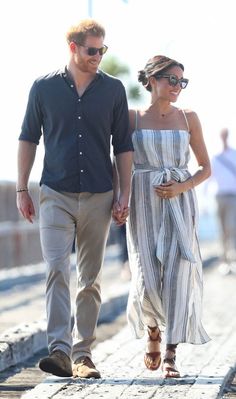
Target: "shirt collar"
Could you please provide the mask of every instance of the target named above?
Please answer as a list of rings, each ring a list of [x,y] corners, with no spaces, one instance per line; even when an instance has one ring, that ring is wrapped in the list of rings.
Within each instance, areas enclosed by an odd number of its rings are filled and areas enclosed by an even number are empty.
[[[62,76],[70,81],[73,81],[73,79],[66,65],[64,68],[64,69],[59,71],[59,72],[61,75]],[[97,70],[96,75],[94,80],[97,80],[101,78],[104,78],[104,75],[103,71],[99,70]]]

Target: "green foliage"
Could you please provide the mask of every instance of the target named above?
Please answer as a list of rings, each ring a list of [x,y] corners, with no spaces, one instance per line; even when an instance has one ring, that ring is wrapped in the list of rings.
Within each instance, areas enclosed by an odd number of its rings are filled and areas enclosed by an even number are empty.
[[[141,95],[140,94],[140,89],[138,85],[136,84],[130,84],[127,89],[128,89],[128,97],[132,99],[133,100],[139,100]]]
[[[126,83],[130,76],[130,71],[129,67],[125,64],[121,63],[119,59],[113,55],[109,55],[105,57],[104,57],[101,64],[101,69],[105,72],[113,76],[118,77],[121,79],[126,89],[127,96],[130,100],[134,101],[138,101],[141,97],[138,84],[132,83]]]
[[[113,76],[118,77],[122,75],[129,75],[130,72],[128,66],[120,62],[117,57],[111,55],[103,58],[101,65],[101,69],[105,71],[107,73]]]

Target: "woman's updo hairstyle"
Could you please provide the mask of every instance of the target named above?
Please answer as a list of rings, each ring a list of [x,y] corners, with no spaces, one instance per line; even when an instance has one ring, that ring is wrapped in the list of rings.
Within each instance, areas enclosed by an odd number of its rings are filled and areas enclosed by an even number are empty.
[[[141,82],[146,89],[151,92],[151,86],[149,80],[150,77],[155,75],[160,72],[164,73],[165,72],[171,67],[173,66],[177,66],[181,68],[184,72],[184,65],[180,63],[175,60],[165,56],[159,55],[158,55],[148,60],[148,61],[146,65],[142,71],[141,69],[138,73],[138,81]]]

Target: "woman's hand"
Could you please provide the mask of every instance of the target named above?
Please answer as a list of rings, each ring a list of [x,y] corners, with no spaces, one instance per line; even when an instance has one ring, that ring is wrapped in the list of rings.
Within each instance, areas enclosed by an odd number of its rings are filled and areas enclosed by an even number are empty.
[[[184,191],[181,183],[174,180],[170,180],[169,182],[165,183],[163,183],[159,186],[155,186],[154,189],[157,195],[161,198],[165,199],[172,198],[180,194]]]
[[[117,201],[115,202],[114,202],[112,210],[112,217],[116,225],[119,226],[123,225],[127,220],[128,215],[129,217],[129,208],[128,206],[124,206],[123,209],[118,201]]]

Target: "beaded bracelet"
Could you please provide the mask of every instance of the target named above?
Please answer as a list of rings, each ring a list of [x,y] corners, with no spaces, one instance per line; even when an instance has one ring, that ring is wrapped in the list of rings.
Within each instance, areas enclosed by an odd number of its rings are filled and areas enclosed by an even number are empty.
[[[24,192],[28,192],[29,191],[28,188],[24,188],[20,189],[17,189],[16,191],[17,193]]]

